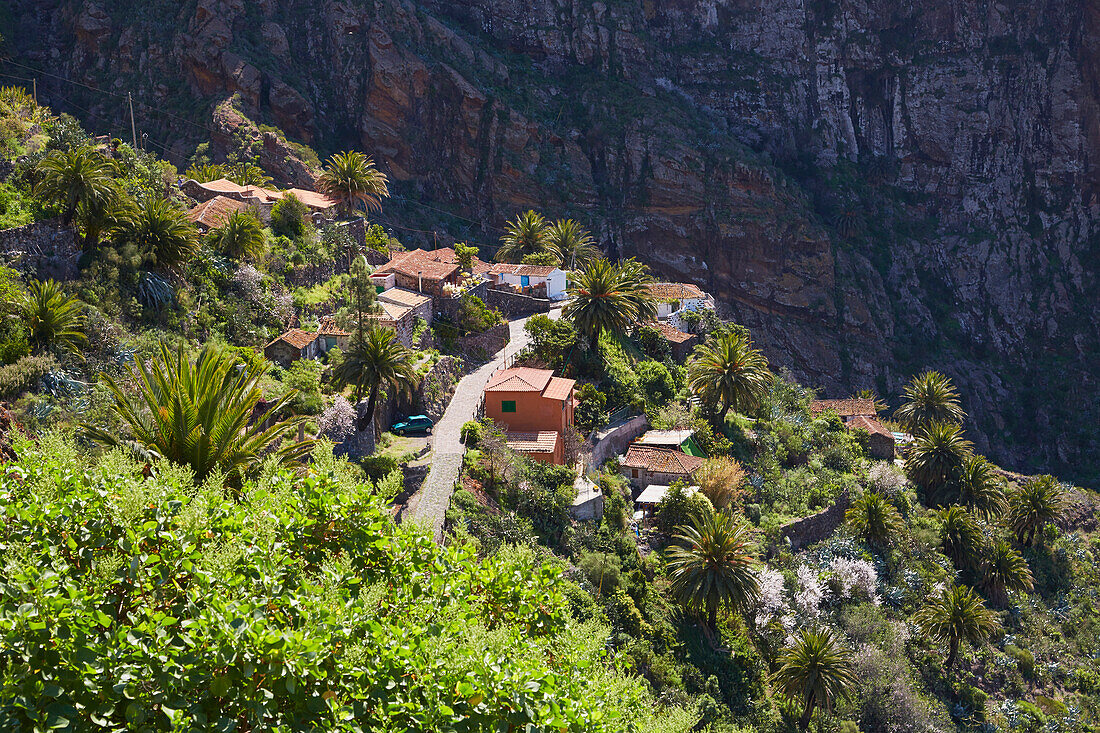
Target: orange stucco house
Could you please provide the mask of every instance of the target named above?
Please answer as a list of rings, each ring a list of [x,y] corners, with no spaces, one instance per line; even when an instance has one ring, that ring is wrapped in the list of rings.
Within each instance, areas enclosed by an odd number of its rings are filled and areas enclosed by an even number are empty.
[[[574,427],[574,380],[554,376],[552,371],[523,367],[501,370],[491,377],[485,389],[485,416],[504,426],[509,434],[509,443],[512,448],[527,455],[532,459],[560,465],[564,464],[564,435]],[[554,433],[554,441],[550,440],[548,433]]]

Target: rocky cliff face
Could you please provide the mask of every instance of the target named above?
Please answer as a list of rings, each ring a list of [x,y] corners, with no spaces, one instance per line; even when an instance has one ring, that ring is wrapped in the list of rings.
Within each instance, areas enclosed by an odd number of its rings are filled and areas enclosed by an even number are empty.
[[[1100,267],[1100,1],[1055,0],[1041,5],[973,0],[528,0],[420,1],[187,0],[180,2],[14,0],[9,37],[29,64],[91,85],[136,92],[143,129],[180,157],[213,133],[210,109],[234,93],[242,110],[326,151],[352,145],[373,153],[397,182],[394,221],[492,244],[504,219],[529,206],[582,218],[615,254],[641,257],[664,275],[700,283],[750,327],[773,359],[834,397],[865,386],[893,395],[914,370],[937,367],[955,377],[967,398],[977,445],[1007,465],[1092,478],[1100,474],[1100,382],[1097,272]],[[57,81],[44,87],[46,100],[85,116],[94,129],[121,118],[119,100]]]

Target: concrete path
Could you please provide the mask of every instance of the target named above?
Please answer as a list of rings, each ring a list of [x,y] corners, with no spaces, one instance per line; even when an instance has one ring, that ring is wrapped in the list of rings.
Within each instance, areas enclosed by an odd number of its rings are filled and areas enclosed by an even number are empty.
[[[433,449],[431,469],[408,516],[410,520],[431,528],[436,541],[441,541],[444,518],[461,470],[465,448],[460,439],[461,426],[466,422],[473,419],[481,400],[484,388],[493,373],[503,366],[505,362],[528,344],[529,339],[524,327],[526,322],[526,318],[509,322],[510,341],[492,360],[466,376],[460,381],[444,414],[433,428]],[[552,319],[560,317],[560,309],[556,309],[549,314]]]

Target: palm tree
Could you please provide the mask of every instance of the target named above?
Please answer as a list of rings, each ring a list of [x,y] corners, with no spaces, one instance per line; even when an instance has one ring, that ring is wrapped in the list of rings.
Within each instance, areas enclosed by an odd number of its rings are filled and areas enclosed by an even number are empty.
[[[973,444],[963,437],[962,429],[957,424],[934,422],[927,426],[910,447],[905,460],[905,469],[909,478],[924,489],[927,499],[933,503],[941,503],[948,488],[957,484]]]
[[[30,343],[35,348],[42,349],[57,346],[74,351],[86,340],[83,330],[84,320],[81,303],[78,299],[63,292],[60,285],[51,279],[46,281],[32,280],[26,292],[19,295],[12,304],[16,313],[27,329]]]
[[[341,212],[346,215],[361,204],[368,212],[381,210],[381,200],[389,196],[387,175],[377,169],[372,158],[356,151],[333,154],[318,181],[322,193],[338,201]]]
[[[518,215],[516,219],[508,224],[496,257],[497,261],[519,263],[527,255],[550,251],[548,223],[541,215],[531,209],[526,212]]]
[[[1007,590],[1031,590],[1033,586],[1033,576],[1024,557],[1005,540],[997,540],[990,547],[982,564],[983,582],[989,592],[991,600],[996,604],[1002,606],[1008,602]]]
[[[967,415],[961,407],[958,394],[950,378],[936,371],[927,371],[912,378],[903,391],[904,403],[895,413],[895,418],[910,432],[915,436],[934,423],[948,423],[961,424]]]
[[[414,365],[414,354],[398,340],[394,330],[373,324],[365,331],[363,339],[355,338],[344,356],[344,360],[336,369],[333,376],[336,383],[343,386],[355,385],[357,401],[361,399],[363,388],[369,389],[368,404],[362,421],[369,426],[373,419],[379,390],[384,385],[393,387],[397,391],[410,392],[418,380]]]
[[[241,161],[229,166],[226,173],[226,177],[238,184],[242,186],[253,186],[262,187],[270,185],[273,180],[263,169],[251,162],[245,161]]]
[[[56,150],[38,162],[36,170],[40,178],[35,189],[36,195],[62,208],[62,222],[66,227],[71,224],[79,206],[83,204],[101,204],[111,197],[112,191],[112,169],[108,161],[96,152],[88,148],[76,148],[69,150]]]
[[[1065,511],[1065,495],[1059,482],[1053,476],[1045,475],[1036,478],[1022,485],[1009,499],[1009,524],[1021,544],[1030,546],[1041,536],[1041,532],[1048,523],[1057,522]]]
[[[874,492],[867,492],[853,503],[845,515],[845,520],[854,531],[870,545],[883,548],[888,545],[892,537],[904,531],[904,522],[899,512],[884,495]]]
[[[76,212],[75,219],[83,233],[82,249],[91,251],[97,248],[103,235],[117,227],[123,220],[133,212],[133,203],[112,184],[110,193],[106,196],[81,202]]]
[[[945,670],[950,671],[956,660],[960,644],[964,642],[977,643],[988,638],[999,630],[1000,626],[994,613],[986,608],[980,597],[969,587],[957,585],[943,590],[918,611],[914,618],[923,633],[940,643],[948,643],[949,651],[945,661]]]
[[[222,227],[213,231],[210,236],[213,242],[222,253],[231,258],[240,259],[246,257],[257,259],[262,256],[266,246],[266,237],[261,224],[253,214],[235,210],[227,219]]]
[[[768,367],[768,361],[761,351],[754,348],[750,339],[746,333],[734,330],[721,330],[697,347],[687,364],[687,380],[690,390],[703,404],[719,407],[719,420],[723,421],[731,408],[741,412],[748,412],[757,409],[775,379]]]
[[[625,333],[637,324],[656,318],[656,307],[646,287],[650,279],[643,265],[634,260],[629,260],[612,265],[606,258],[599,258],[583,269],[570,275],[569,300],[563,309],[563,316],[572,322],[579,333],[588,333],[590,347],[595,351],[602,331]]]
[[[162,341],[158,355],[147,364],[137,358],[130,372],[136,386],[136,394],[105,374],[102,378],[113,398],[112,410],[129,429],[129,437],[91,425],[82,425],[85,435],[106,446],[123,446],[148,459],[164,459],[190,467],[200,483],[214,471],[222,471],[232,483],[237,483],[297,427],[299,420],[279,420],[265,429],[262,421],[253,420],[255,408],[263,397],[260,381],[267,369],[258,362],[243,363],[209,343],[192,363],[181,344],[174,353]],[[306,440],[277,450],[273,453],[282,461],[297,460],[313,446]],[[267,414],[275,415],[294,397],[290,392],[269,405]]]
[[[940,515],[942,522],[939,535],[944,552],[960,569],[972,567],[976,564],[982,553],[984,545],[984,537],[970,512],[960,506],[949,506]]]
[[[807,730],[815,707],[831,710],[834,700],[848,696],[857,682],[851,655],[831,629],[824,628],[819,630],[803,628],[791,645],[782,650],[778,660],[781,665],[773,677],[773,681],[778,689],[792,701],[800,701],[804,709],[799,721],[800,730]]]
[[[706,612],[708,627],[716,629],[718,610],[723,607],[741,611],[750,607],[759,594],[759,583],[756,570],[757,566],[750,528],[744,521],[727,512],[711,512],[703,518],[693,517],[691,525],[679,527],[672,539],[675,544],[668,549],[667,566],[671,583],[670,590],[683,606],[694,613]]]
[[[133,243],[151,256],[157,265],[167,268],[176,267],[190,258],[198,247],[197,231],[182,211],[166,199],[151,197],[124,218],[114,230],[114,234],[119,238]]]
[[[545,232],[547,246],[559,257],[561,267],[568,270],[582,267],[599,258],[602,254],[588,231],[571,219],[555,221]]]
[[[978,516],[988,519],[1001,515],[1006,506],[1002,480],[996,474],[993,466],[987,459],[977,454],[966,457],[960,470],[958,480],[958,498],[960,502],[972,508]]]

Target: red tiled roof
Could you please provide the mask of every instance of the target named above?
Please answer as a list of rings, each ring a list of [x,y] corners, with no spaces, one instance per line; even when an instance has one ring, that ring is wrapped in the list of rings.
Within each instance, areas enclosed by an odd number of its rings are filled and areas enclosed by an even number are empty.
[[[327,316],[320,319],[318,330],[318,335],[335,336],[350,336],[351,334],[337,325],[335,317],[331,316]]]
[[[677,329],[666,323],[658,322],[647,322],[644,325],[654,328],[659,331],[664,338],[671,343],[680,344],[695,338],[694,334],[688,334]]]
[[[420,249],[404,253],[394,253],[392,259],[386,264],[376,270],[374,274],[382,274],[390,272],[395,272],[411,277],[422,277],[426,280],[437,281],[444,280],[453,275],[459,270],[458,264],[438,261],[432,258],[432,254]]]
[[[247,203],[219,195],[190,209],[186,215],[187,219],[208,229],[222,228],[233,212],[245,210],[249,207]]]
[[[244,193],[250,189],[240,185],[233,181],[223,178],[205,182],[197,182],[199,186],[209,191],[213,191],[223,193]]]
[[[680,451],[663,448],[634,444],[628,448],[622,463],[625,467],[644,469],[648,471],[671,474],[690,475],[702,465],[704,459],[686,454]]]
[[[872,399],[856,398],[838,400],[816,400],[811,403],[810,408],[812,414],[816,415],[829,410],[836,412],[840,417],[850,417],[862,415],[874,417],[878,412]]]
[[[541,395],[547,399],[562,400],[568,399],[572,395],[575,382],[575,380],[558,377],[552,377]]]
[[[309,332],[296,328],[289,330],[278,337],[268,344],[268,347],[280,341],[285,342],[296,348],[300,349],[305,347],[317,338],[317,333],[313,332]]]
[[[560,268],[552,266],[540,266],[524,264],[498,263],[491,266],[489,270],[490,274],[510,274],[523,276],[540,277],[545,277]]]
[[[514,367],[495,373],[485,388],[486,392],[492,391],[507,392],[543,392],[553,377],[553,372],[549,370],[544,370],[527,367]]]
[[[656,282],[646,285],[652,298],[662,301],[667,301],[691,299],[701,299],[706,297],[703,291],[694,284],[666,282]]]
[[[384,291],[377,296],[379,301],[383,302],[387,301],[412,308],[419,306],[431,300],[430,297],[410,290],[394,287]]]
[[[529,453],[553,453],[560,438],[559,433],[552,431],[541,431],[537,432],[507,432],[507,439],[508,447],[518,452]]]
[[[856,429],[862,429],[873,435],[881,435],[894,440],[893,432],[889,431],[879,420],[862,415],[859,415],[850,420],[846,426],[849,430]]]
[[[287,194],[292,194],[307,206],[313,209],[327,210],[337,205],[338,201],[329,197],[325,194],[309,190],[294,188],[281,192],[275,192],[267,191],[269,195],[281,199]]]

